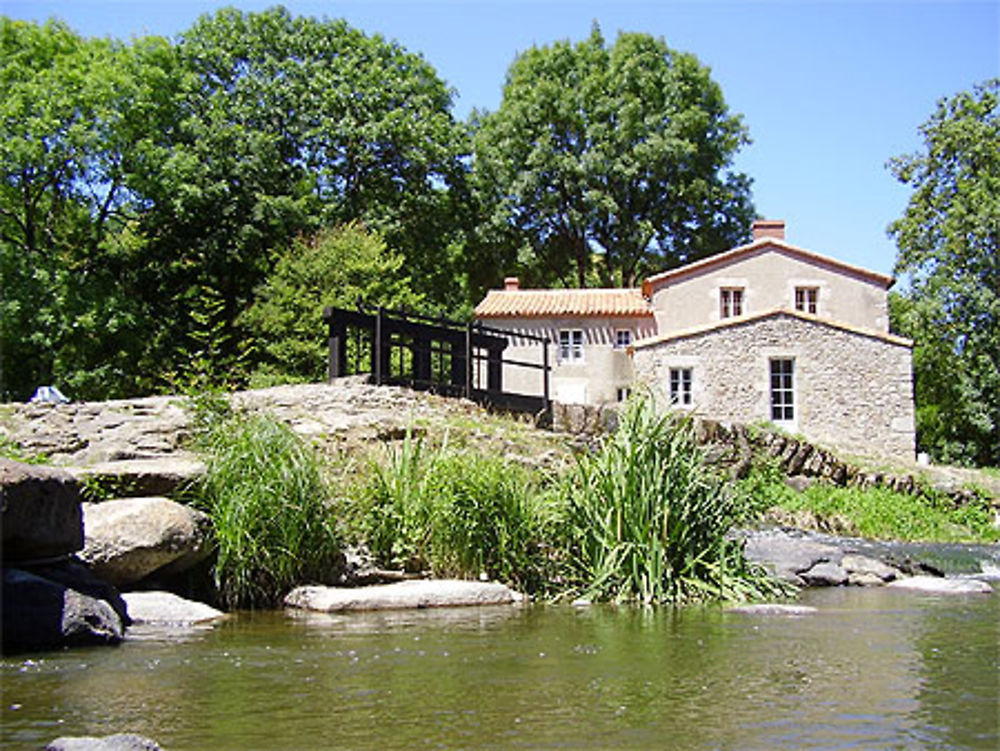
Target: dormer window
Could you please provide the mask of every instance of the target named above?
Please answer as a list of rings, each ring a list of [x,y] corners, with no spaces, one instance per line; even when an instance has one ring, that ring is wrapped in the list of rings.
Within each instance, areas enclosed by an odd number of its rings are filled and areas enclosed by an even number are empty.
[[[561,329],[559,332],[559,361],[562,363],[582,363],[584,359],[583,344],[583,331],[579,329]]]
[[[743,288],[722,288],[720,291],[720,318],[726,318],[743,315]]]
[[[615,332],[615,337],[614,348],[618,350],[625,350],[632,344],[632,329],[617,329]]]
[[[808,313],[814,315],[818,313],[818,301],[819,291],[817,287],[795,287],[795,310]]]

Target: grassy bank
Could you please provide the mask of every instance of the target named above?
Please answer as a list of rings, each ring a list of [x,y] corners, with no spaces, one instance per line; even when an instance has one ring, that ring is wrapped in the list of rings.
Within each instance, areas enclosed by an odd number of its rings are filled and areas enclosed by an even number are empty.
[[[486,577],[509,583],[525,592],[556,598],[584,597],[596,601],[663,603],[710,599],[745,599],[777,594],[781,588],[743,559],[739,546],[725,534],[749,513],[745,497],[707,468],[689,425],[655,413],[650,403],[638,398],[623,411],[620,428],[563,469],[542,469],[445,439],[434,443],[410,436],[375,448],[366,459],[325,466],[309,443],[273,419],[259,414],[233,415],[205,410],[204,430],[197,444],[209,467],[206,477],[194,490],[195,502],[213,516],[218,546],[216,582],[228,607],[271,606],[296,584],[332,580],[342,545],[364,545],[382,567],[466,578]]]
[[[530,428],[512,422],[512,440],[494,417],[486,429],[469,416],[470,425],[451,425],[440,434],[420,425],[404,438],[351,448],[350,454],[322,453],[277,420],[259,414],[233,415],[209,402],[200,408],[202,430],[198,445],[206,459],[209,474],[196,490],[196,502],[213,516],[218,541],[217,585],[228,607],[273,606],[295,584],[332,582],[344,545],[366,547],[381,568],[426,572],[436,576],[501,580],[536,596],[653,604],[718,599],[752,599],[783,594],[782,588],[744,560],[739,544],[726,538],[731,528],[769,518],[798,526],[879,539],[981,542],[1000,541],[987,501],[957,505],[940,493],[905,495],[882,489],[844,489],[817,483],[802,492],[790,489],[776,468],[761,461],[746,480],[731,484],[706,462],[689,423],[657,412],[641,397],[627,404],[616,432],[577,452],[575,460],[526,461],[526,451],[505,452],[500,446],[531,446]]]
[[[860,489],[838,487],[819,482],[801,491],[788,487],[781,472],[763,462],[740,484],[752,501],[756,516],[788,524],[874,539],[911,541],[988,543],[1000,541],[1000,529],[994,526],[994,512],[985,496],[959,505],[944,494],[927,488],[916,494],[904,494],[881,488]]]

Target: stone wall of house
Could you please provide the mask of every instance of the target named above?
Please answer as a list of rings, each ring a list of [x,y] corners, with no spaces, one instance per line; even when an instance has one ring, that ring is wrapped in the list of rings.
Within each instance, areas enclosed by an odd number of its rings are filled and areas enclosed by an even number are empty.
[[[774,357],[795,359],[795,422],[782,427],[829,447],[858,454],[912,460],[915,452],[915,438],[911,348],[895,338],[868,334],[789,315],[779,314],[638,348],[634,355],[637,382],[650,386],[660,399],[667,400],[670,368],[692,368],[692,407],[700,416],[731,423],[770,421],[769,363]]]

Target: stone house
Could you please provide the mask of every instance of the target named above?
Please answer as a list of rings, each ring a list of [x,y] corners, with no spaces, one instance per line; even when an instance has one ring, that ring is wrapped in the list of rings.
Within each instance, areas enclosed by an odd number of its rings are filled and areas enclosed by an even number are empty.
[[[889,333],[887,292],[894,279],[789,244],[784,237],[784,221],[756,221],[750,243],[644,280],[641,290],[521,290],[515,279],[508,279],[504,290],[492,290],[476,309],[477,318],[490,326],[511,331],[513,338],[505,357],[540,358],[538,346],[517,342],[517,332],[540,333],[551,338],[552,392],[555,401],[603,405],[621,399],[635,383],[649,388],[661,404],[719,420],[744,423],[769,422],[820,443],[856,453],[912,459],[915,449],[911,342]],[[507,390],[541,393],[541,376],[532,371],[533,382],[513,371],[503,379]]]

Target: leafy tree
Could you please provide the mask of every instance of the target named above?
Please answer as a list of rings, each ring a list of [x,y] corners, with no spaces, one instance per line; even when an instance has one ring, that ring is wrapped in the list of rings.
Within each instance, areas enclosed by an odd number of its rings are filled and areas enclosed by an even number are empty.
[[[254,304],[242,319],[253,335],[264,358],[256,374],[259,382],[322,380],[325,375],[327,348],[322,312],[325,306],[353,307],[359,299],[368,305],[381,305],[393,308],[412,308],[422,304],[422,296],[412,291],[412,280],[406,273],[405,259],[398,253],[391,251],[380,234],[368,230],[358,223],[351,223],[334,229],[324,230],[311,237],[299,237],[281,258],[263,286],[258,290]]]
[[[0,271],[3,281],[0,334],[4,349],[0,388],[4,397],[26,398],[39,383],[58,382],[76,397],[108,394],[134,366],[141,310],[130,294],[132,261],[143,245],[133,226],[138,204],[129,177],[149,147],[148,133],[157,131],[167,88],[162,82],[169,77],[171,53],[166,41],[153,38],[127,46],[105,40],[84,40],[58,21],[40,25],[0,18],[0,154]]]
[[[922,128],[925,148],[919,153],[898,157],[889,163],[894,176],[914,189],[904,215],[889,227],[899,249],[895,272],[908,275],[909,291],[892,303],[896,329],[916,340],[914,357],[919,445],[939,459],[1000,465],[1000,79],[992,79],[968,91],[940,101],[934,114]]]
[[[186,72],[180,97],[181,116],[170,133],[168,153],[150,193],[152,206],[143,226],[152,239],[143,287],[172,328],[161,337],[162,360],[179,370],[190,360],[188,343],[203,336],[203,320],[221,321],[225,344],[219,351],[220,364],[253,360],[248,333],[238,322],[253,300],[253,291],[269,276],[279,252],[299,234],[311,235],[321,227],[358,220],[380,231],[405,256],[417,290],[441,303],[456,303],[462,292],[454,283],[453,184],[461,185],[463,132],[450,116],[451,94],[425,60],[377,36],[370,37],[340,21],[298,17],[279,7],[256,14],[229,8],[199,19],[181,38],[177,50]]]
[[[753,216],[747,176],[729,171],[735,152],[749,140],[739,116],[730,115],[719,87],[693,55],[677,52],[647,34],[622,33],[609,49],[596,24],[589,38],[575,45],[568,42],[529,49],[516,59],[508,71],[501,105],[495,113],[474,113],[474,172],[479,201],[486,218],[478,252],[507,267],[495,269],[498,274],[517,266],[529,278],[541,283],[632,285],[643,276],[724,250],[743,239]]]

